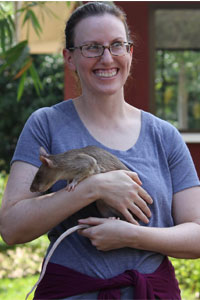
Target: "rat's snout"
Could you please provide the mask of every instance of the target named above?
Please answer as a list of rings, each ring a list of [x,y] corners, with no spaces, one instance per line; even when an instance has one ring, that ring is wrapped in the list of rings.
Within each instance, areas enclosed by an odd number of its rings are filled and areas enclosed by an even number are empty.
[[[39,191],[37,185],[33,184],[32,184],[30,188],[30,191],[33,192],[38,192]]]
[[[42,191],[42,187],[41,184],[40,184],[35,180],[34,179],[30,187],[30,191],[33,192],[41,192]]]

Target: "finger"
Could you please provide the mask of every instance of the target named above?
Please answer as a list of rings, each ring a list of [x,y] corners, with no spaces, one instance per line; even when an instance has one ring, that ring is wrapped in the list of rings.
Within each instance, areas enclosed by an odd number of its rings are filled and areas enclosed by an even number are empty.
[[[122,212],[122,213],[125,218],[128,222],[133,224],[136,225],[140,225],[137,221],[136,219],[135,221],[135,219],[128,209],[127,209]]]
[[[85,224],[93,226],[98,225],[99,225],[105,222],[105,220],[108,220],[104,218],[89,217],[84,219],[79,219],[78,222],[80,224]]]
[[[150,209],[144,200],[138,195],[138,197],[134,200],[134,204],[133,202],[134,207],[137,206],[146,216],[150,218],[151,216],[151,211]]]
[[[147,217],[138,206],[133,203],[131,207],[129,209],[137,218],[146,224],[150,223],[149,222],[149,219]]]
[[[79,234],[90,239],[91,239],[92,236],[91,231],[90,229],[80,229],[79,231],[78,229],[78,234]]]
[[[145,190],[141,187],[140,186],[138,193],[139,196],[148,203],[151,204],[153,203],[153,199],[151,197],[147,192],[146,190]]]
[[[137,183],[137,184],[142,185],[142,183],[139,177],[136,172],[126,171],[125,172],[126,174]]]

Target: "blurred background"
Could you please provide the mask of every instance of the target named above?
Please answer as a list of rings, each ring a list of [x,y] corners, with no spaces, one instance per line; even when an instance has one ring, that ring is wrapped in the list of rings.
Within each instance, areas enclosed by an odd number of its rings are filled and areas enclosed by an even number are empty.
[[[199,33],[200,25],[200,2],[186,1],[115,1],[126,12],[129,25],[133,34],[134,46],[134,57],[131,76],[126,87],[126,98],[129,103],[139,108],[152,113],[168,121],[178,128],[188,146],[193,158],[198,174],[200,175],[199,153],[200,149],[200,37]],[[62,50],[65,46],[64,30],[66,21],[73,10],[84,2],[76,1],[11,1],[0,1],[0,204],[9,172],[10,162],[19,135],[27,119],[33,111],[42,106],[49,106],[66,99],[77,96],[80,92],[74,76],[64,67],[62,54]],[[0,299],[9,300],[22,300],[25,296],[38,279],[43,257],[48,244],[47,236],[44,236],[34,241],[23,245],[7,246],[0,237]],[[182,291],[182,298],[190,300],[195,299],[200,299],[200,265],[199,260],[184,260],[172,259]]]

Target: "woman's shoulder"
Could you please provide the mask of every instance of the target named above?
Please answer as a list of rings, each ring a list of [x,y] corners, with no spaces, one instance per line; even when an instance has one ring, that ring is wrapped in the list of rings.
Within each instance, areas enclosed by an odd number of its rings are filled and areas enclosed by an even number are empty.
[[[73,106],[72,101],[70,98],[69,100],[65,100],[55,104],[49,107],[42,107],[34,111],[31,116],[35,118],[47,117],[51,117],[51,118],[55,116],[66,114],[71,114],[72,110],[73,110]]]
[[[167,120],[164,120],[156,116],[149,112],[143,111],[142,110],[143,120],[147,128],[149,128],[149,130],[152,130],[155,134],[155,132],[160,135],[163,136],[164,134],[165,138],[170,137],[176,135],[180,136],[180,134],[177,128]]]

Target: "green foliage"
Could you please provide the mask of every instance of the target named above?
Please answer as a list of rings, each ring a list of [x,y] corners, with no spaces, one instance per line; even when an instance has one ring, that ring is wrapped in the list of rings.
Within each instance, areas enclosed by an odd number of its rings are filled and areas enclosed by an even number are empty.
[[[6,300],[23,300],[27,294],[38,280],[38,275],[33,275],[35,276],[30,276],[23,278],[11,279],[5,278],[0,280],[0,291],[1,299]],[[31,295],[29,299],[33,299],[31,297]]]
[[[180,71],[183,66],[184,70],[184,78],[185,76],[184,88],[187,95],[188,99],[186,106],[188,120],[187,124],[187,128],[179,128],[182,129],[199,130],[200,126],[200,57],[198,51],[193,51],[187,50],[183,51],[161,50],[156,51],[156,76],[155,80],[156,104],[156,115],[160,117],[169,121],[179,129],[178,111],[180,108],[178,105],[178,94],[180,75]]]
[[[3,172],[0,172],[0,205],[1,207],[1,202],[4,190],[5,190],[6,185],[8,177],[8,176],[5,171],[1,171]]]
[[[0,43],[2,51],[5,52],[5,51],[7,47],[11,47],[13,42],[13,33],[15,29],[15,25],[13,15],[14,11],[13,10],[13,4],[10,2],[6,3],[2,2],[0,2]]]
[[[59,18],[56,14],[47,7],[47,3],[44,1],[33,1],[23,2],[21,9],[14,10],[14,2],[4,2],[0,2],[0,77],[5,76],[5,70],[7,74],[7,80],[9,80],[10,84],[15,84],[14,80],[18,82],[16,86],[17,95],[16,99],[19,101],[21,98],[26,87],[26,82],[30,76],[31,77],[37,94],[39,96],[42,91],[43,85],[39,75],[37,71],[36,63],[30,53],[28,45],[29,45],[29,30],[31,25],[35,32],[39,37],[42,32],[42,26],[39,21],[33,9],[36,6],[38,6],[43,17],[45,14],[49,17]],[[14,21],[19,15],[23,18],[22,27],[27,23],[27,36],[26,40],[20,42],[14,43],[16,39],[16,35],[17,27]],[[67,10],[69,4],[65,6]]]
[[[200,263],[199,259],[195,260],[187,259],[177,259],[171,258],[171,261],[175,269],[176,275],[179,282],[180,288],[184,290],[190,291],[190,295],[196,295],[196,297],[200,298]]]
[[[0,263],[1,267],[0,272],[0,278],[19,278],[37,274],[40,272],[42,263],[48,244],[49,244],[47,236],[43,236],[29,243],[22,245],[17,245],[10,247],[5,244],[1,239],[0,242]]]
[[[32,112],[38,108],[52,105],[63,100],[64,80],[64,74],[63,59],[61,55],[38,55],[33,57],[41,81],[43,86],[43,89],[39,97],[34,88],[34,83],[31,76],[28,74],[24,83],[25,89],[20,102],[16,102],[16,92],[18,84],[15,80],[11,82],[8,72],[5,70],[3,73],[4,76],[0,76],[0,84],[1,88],[0,101],[0,141],[1,139],[0,148],[0,169],[9,172],[9,164],[15,148],[17,140],[25,122]]]

